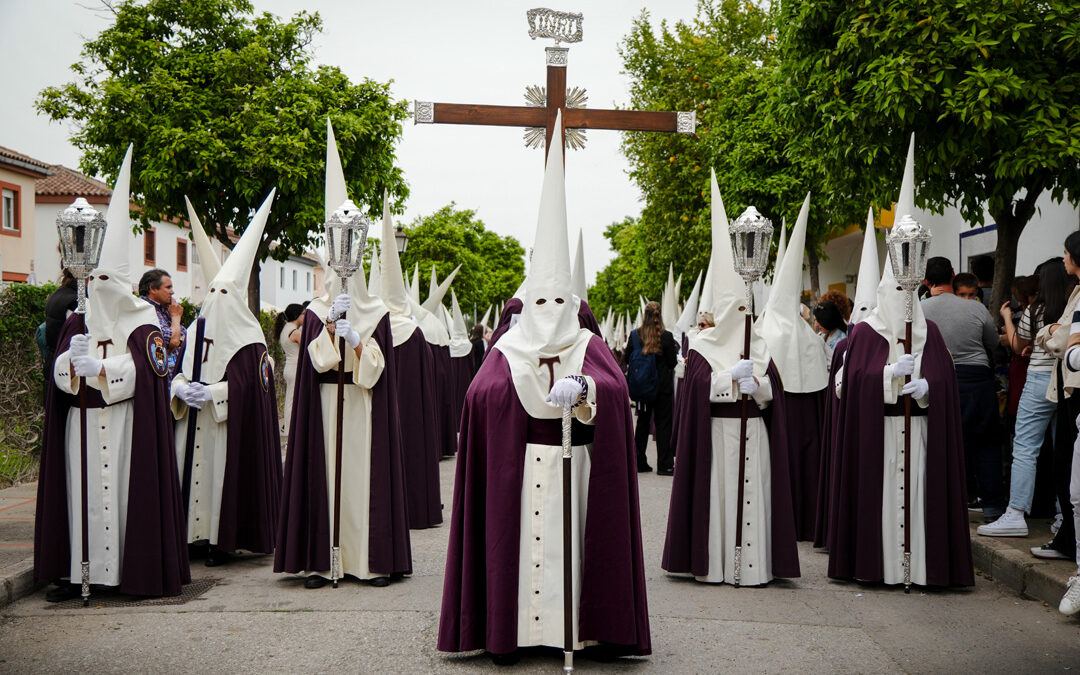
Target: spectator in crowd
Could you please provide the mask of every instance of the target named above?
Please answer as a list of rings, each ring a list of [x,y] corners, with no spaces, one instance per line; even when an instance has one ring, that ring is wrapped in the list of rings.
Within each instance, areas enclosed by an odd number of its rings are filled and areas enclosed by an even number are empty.
[[[482,323],[478,323],[473,326],[470,336],[470,340],[472,345],[472,350],[471,354],[474,374],[478,371],[483,361],[486,352],[485,329]]]
[[[831,363],[836,345],[847,336],[847,326],[840,309],[835,303],[829,300],[821,300],[813,311],[815,331],[822,336],[825,342],[826,351],[828,362]]]
[[[655,433],[657,449],[657,475],[673,476],[674,458],[671,448],[672,410],[674,387],[674,369],[677,362],[678,346],[671,332],[665,329],[661,316],[661,308],[658,302],[653,301],[646,304],[641,326],[633,330],[624,350],[624,361],[630,365],[638,357],[653,358],[659,383],[655,398],[636,400],[638,414],[635,432],[638,472],[647,472],[652,470],[647,461],[646,451],[650,433],[650,424],[655,420]]]
[[[935,257],[927,261],[926,282],[931,290],[931,296],[920,303],[926,318],[937,325],[954,362],[958,382],[966,467],[968,472],[969,497],[978,492],[984,518],[988,522],[1001,516],[1005,507],[1001,458],[1000,420],[998,409],[996,387],[989,354],[998,344],[998,332],[986,306],[962,299],[953,292],[954,282],[951,263],[947,258]]]
[[[1062,523],[1052,541],[1031,549],[1032,554],[1039,558],[1050,559],[1073,559],[1076,555],[1076,531],[1070,482],[1073,478],[1074,459],[1074,446],[1077,436],[1076,418],[1080,415],[1080,396],[1075,394],[1075,389],[1080,386],[1080,370],[1064,367],[1063,360],[1068,347],[1073,316],[1080,303],[1080,286],[1071,292],[1064,310],[1054,323],[1049,323],[1038,331],[1034,342],[1055,358],[1046,397],[1058,406],[1055,428],[1053,467],[1055,489],[1062,515]],[[1080,280],[1080,232],[1074,232],[1065,239],[1065,255],[1063,261],[1067,274]]]
[[[43,365],[47,374],[46,383],[51,376],[53,356],[56,348],[61,329],[69,314],[75,311],[77,307],[77,281],[66,268],[63,269],[59,287],[47,299],[45,310],[45,345],[42,351]]]
[[[839,311],[842,319],[845,324],[849,322],[853,305],[849,297],[840,291],[830,290],[821,296],[818,301],[818,304],[828,301],[833,303]]]
[[[698,330],[706,330],[704,329],[715,327],[715,320],[713,314],[710,312],[703,312],[699,314],[699,320],[697,326]]]
[[[302,304],[294,303],[288,305],[283,312],[278,314],[275,320],[275,333],[284,356],[283,376],[286,386],[283,413],[281,417],[280,432],[283,437],[288,435],[292,409],[292,403],[295,386],[296,366],[299,356],[299,345],[301,338],[304,313],[307,303]]]
[[[981,255],[971,260],[969,266],[973,274],[977,277],[978,287],[978,298],[988,309],[991,301],[995,262],[994,257],[990,255]]]
[[[179,303],[173,301],[174,292],[171,277],[165,270],[155,268],[144,273],[139,282],[138,289],[140,297],[150,303],[157,313],[160,329],[164,338],[167,342],[167,365],[169,382],[175,376],[186,337],[186,330],[181,324],[183,308]]]
[[[1038,296],[1023,310],[1017,326],[1012,303],[1003,303],[1000,313],[1004,321],[1005,333],[1010,349],[1017,355],[1029,353],[1026,377],[1016,414],[1015,436],[1013,442],[1011,481],[1008,506],[1005,513],[996,521],[979,527],[977,533],[984,536],[1029,536],[1025,515],[1031,512],[1035,486],[1036,464],[1048,428],[1058,407],[1046,397],[1055,358],[1033,340],[1046,321],[1046,316],[1060,316],[1066,304],[1069,280],[1062,258],[1054,258],[1042,264],[1039,277]]]
[[[954,276],[952,284],[955,294],[962,299],[973,300],[980,300],[979,293],[978,279],[974,274],[968,273],[961,273]]]
[[[924,284],[928,289],[926,297],[934,297],[943,293],[952,294],[953,290],[952,283],[954,272],[951,262],[945,257],[932,257],[927,262],[926,275],[924,279]]]

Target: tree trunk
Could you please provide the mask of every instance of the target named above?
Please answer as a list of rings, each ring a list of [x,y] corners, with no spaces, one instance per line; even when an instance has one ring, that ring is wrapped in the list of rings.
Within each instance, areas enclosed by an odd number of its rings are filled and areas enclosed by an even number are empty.
[[[997,323],[1001,322],[999,311],[1001,306],[1010,299],[1011,289],[1015,274],[1016,260],[1018,241],[1027,221],[1021,221],[1012,213],[1004,210],[997,213],[991,213],[995,220],[997,227],[997,242],[995,252],[995,263],[990,310]]]
[[[808,264],[811,286],[811,291],[814,301],[821,297],[819,271],[819,265],[820,261],[817,252],[815,244],[811,243],[807,248]]]
[[[257,257],[252,267],[248,281],[248,305],[254,316],[258,319],[260,315],[261,300],[260,295],[260,275],[261,263]]]

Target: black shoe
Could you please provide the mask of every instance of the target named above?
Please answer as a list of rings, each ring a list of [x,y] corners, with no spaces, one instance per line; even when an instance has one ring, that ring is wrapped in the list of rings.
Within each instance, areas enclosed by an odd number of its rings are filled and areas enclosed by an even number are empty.
[[[81,586],[69,583],[50,590],[46,594],[46,601],[52,603],[62,602],[79,597],[81,594]]]
[[[381,588],[388,586],[390,582],[390,578],[384,576],[382,577],[377,577],[367,580],[367,584],[374,587]]]
[[[664,476],[673,476],[674,471],[670,468],[661,468],[657,470],[657,475]]]
[[[490,654],[493,664],[499,666],[511,666],[516,664],[520,659],[520,652],[516,650],[512,652],[504,654],[496,654],[492,653]]]
[[[203,564],[208,567],[216,567],[228,563],[233,557],[231,554],[216,547],[217,546],[212,546],[207,553]]]
[[[646,463],[639,463],[637,471],[640,473],[652,472],[653,468]]]
[[[309,575],[303,584],[306,589],[316,589],[321,588],[328,584],[329,580],[318,575]]]

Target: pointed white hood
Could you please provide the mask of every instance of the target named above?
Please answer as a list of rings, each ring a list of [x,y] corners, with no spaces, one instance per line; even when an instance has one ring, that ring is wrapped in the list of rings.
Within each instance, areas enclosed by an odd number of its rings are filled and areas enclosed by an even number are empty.
[[[410,297],[414,302],[418,304],[420,303],[419,288],[419,265],[417,261],[414,268],[414,271],[411,282],[408,284],[407,289]]]
[[[887,255],[880,283],[877,288],[877,305],[866,318],[865,322],[875,329],[891,346],[890,362],[894,361],[904,351],[899,342],[904,338],[905,332],[906,307],[905,292],[900,288],[893,273],[890,257]],[[894,223],[899,223],[903,217],[912,213],[914,208],[914,134],[912,134],[905,166],[900,193],[894,209]],[[914,298],[913,303],[912,336],[912,353],[921,352],[925,344],[926,332],[926,322],[919,301]]]
[[[199,317],[205,319],[205,337],[207,341],[203,349],[203,360],[200,378],[205,384],[222,381],[229,363],[238,351],[251,344],[265,344],[265,337],[259,322],[249,309],[247,294],[248,281],[276,191],[272,189],[255,214],[216,276],[210,281],[208,290],[199,312]],[[184,350],[183,371],[188,378],[192,378],[195,352],[196,323],[187,328],[191,343]]]
[[[378,244],[373,242],[368,284],[369,292],[372,296],[379,297],[381,294],[381,268],[379,250]]]
[[[450,353],[452,358],[460,358],[470,355],[472,350],[472,345],[469,336],[468,330],[455,293],[451,289],[451,306],[452,326],[450,344]]]
[[[880,281],[880,268],[878,256],[877,237],[873,215],[873,208],[869,207],[866,226],[864,233],[859,269],[854,300],[854,305],[849,321],[852,324],[863,321],[877,305],[877,288]]]
[[[428,299],[434,296],[439,285],[437,277],[435,265],[431,265],[431,277],[429,282]],[[427,304],[426,300],[423,304],[427,308]],[[430,307],[428,311],[431,311]]]
[[[185,203],[189,218],[194,243],[199,256],[199,264],[204,282],[208,289],[210,283],[217,275],[221,267],[218,257],[208,236],[189,199],[185,196]]]
[[[673,264],[669,262],[669,271],[667,281],[664,288],[661,299],[661,318],[664,325],[667,330],[674,330],[675,323],[677,322],[679,314],[675,285],[673,269]]]
[[[489,305],[482,318],[480,322],[481,325],[484,326],[485,330],[488,331],[492,330],[489,323],[492,311],[492,307],[493,306]]]
[[[129,145],[119,172],[106,215],[107,226],[104,234],[98,267],[92,271],[89,285],[85,321],[92,345],[98,341],[111,340],[110,355],[126,352],[128,336],[138,327],[148,324],[158,326],[157,314],[153,306],[133,294],[129,257],[133,236],[130,218],[130,178],[133,147]]]
[[[774,265],[773,276],[774,284],[777,275],[781,267],[783,259],[787,249],[787,239],[786,218],[782,218],[776,258]]]
[[[715,327],[700,331],[692,342],[691,349],[697,351],[708,361],[715,372],[730,370],[739,359],[743,358],[745,317],[751,310],[747,305],[745,284],[735,270],[728,223],[714,171],[711,176],[712,214],[711,305],[707,311],[711,311],[715,320]],[[755,376],[764,377],[769,361],[766,345],[753,331],[751,347]]]
[[[572,272],[572,284],[573,294],[581,300],[588,302],[585,266],[584,259],[583,230],[579,230],[579,234]]]
[[[418,324],[414,317],[414,306],[419,308],[418,304],[414,304],[406,289],[398,252],[396,246],[385,245],[381,247],[380,255],[381,279],[380,285],[381,299],[390,312],[391,326],[395,347],[402,345],[410,339],[416,331]],[[388,196],[384,194],[384,202],[381,241],[388,242],[393,241],[394,227],[389,208]]]
[[[675,330],[674,335],[679,343],[681,348],[681,336],[688,334],[693,334],[697,332],[697,319],[700,289],[703,275],[699,272],[687,301],[675,325]]]
[[[828,366],[824,342],[800,315],[800,296],[803,274],[802,266],[810,201],[809,192],[805,199],[792,232],[789,247],[776,274],[767,307],[758,323],[757,332],[765,341],[770,355],[780,374],[785,390],[796,393],[815,392],[825,388],[828,382]]]
[[[446,294],[460,269],[460,264],[440,283],[436,282],[435,271],[434,265],[432,268],[432,281],[434,284],[429,291],[429,297],[422,303],[422,307],[430,312],[435,312],[436,308],[441,307]]]

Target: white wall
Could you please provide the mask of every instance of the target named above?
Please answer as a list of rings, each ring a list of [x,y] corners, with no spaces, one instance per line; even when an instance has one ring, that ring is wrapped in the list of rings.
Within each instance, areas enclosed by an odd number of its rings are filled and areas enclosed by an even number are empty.
[[[269,259],[262,264],[260,282],[260,293],[263,306],[270,305],[282,311],[289,303],[300,303],[312,299],[316,291],[315,262],[293,256],[283,262]]]

